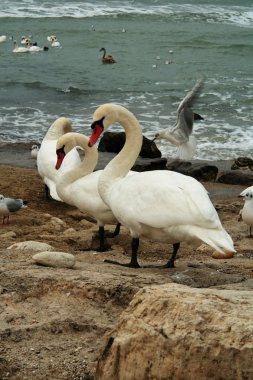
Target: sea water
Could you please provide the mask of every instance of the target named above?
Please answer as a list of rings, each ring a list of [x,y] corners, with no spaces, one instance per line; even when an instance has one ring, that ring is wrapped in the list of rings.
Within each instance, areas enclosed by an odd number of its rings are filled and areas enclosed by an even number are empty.
[[[205,119],[194,123],[194,133],[197,140],[196,159],[230,159],[241,155],[252,156],[253,140],[253,74],[252,70],[253,54],[253,11],[252,0],[235,1],[231,0],[181,1],[150,0],[128,1],[110,0],[86,2],[57,0],[53,1],[27,0],[20,1],[0,0],[0,35],[6,35],[6,42],[0,43],[0,142],[41,142],[49,126],[61,115],[71,118],[74,131],[89,135],[93,111],[103,103],[116,103],[127,107],[138,119],[146,137],[153,138],[156,132],[173,126],[176,122],[178,104],[201,76],[205,76],[205,84],[201,94],[193,109]],[[29,37],[41,47],[47,46],[49,50],[36,53],[13,53],[15,39],[20,46],[22,36]],[[175,156],[175,148],[165,141],[157,141],[157,146],[167,158]],[[103,65],[101,59],[101,46],[118,61],[111,65]],[[55,34],[61,44],[61,48],[53,48],[47,38]],[[113,130],[121,130],[117,124]]]

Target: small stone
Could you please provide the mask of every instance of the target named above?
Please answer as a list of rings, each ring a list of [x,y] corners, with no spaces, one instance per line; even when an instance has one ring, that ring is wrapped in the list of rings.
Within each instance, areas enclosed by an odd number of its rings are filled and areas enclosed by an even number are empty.
[[[46,243],[43,243],[35,241],[25,241],[23,242],[15,243],[8,247],[7,248],[7,249],[16,250],[31,250],[37,252],[45,251],[49,251],[53,250],[53,247],[50,245]]]
[[[75,256],[71,254],[65,252],[45,251],[46,252],[41,252],[36,254],[33,256],[33,260],[38,264],[46,266],[56,267],[65,268],[72,268],[75,264]]]
[[[1,234],[1,238],[15,238],[17,236],[15,232],[13,231],[8,231],[10,232],[3,233]]]
[[[225,253],[217,252],[219,251],[214,251],[211,256],[213,257],[211,258],[220,259],[229,259],[234,257],[234,253],[232,252],[226,251]]]

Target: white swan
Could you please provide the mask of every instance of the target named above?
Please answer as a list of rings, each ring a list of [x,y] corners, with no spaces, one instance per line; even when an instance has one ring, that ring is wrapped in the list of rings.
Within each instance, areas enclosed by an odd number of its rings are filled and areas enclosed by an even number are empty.
[[[61,47],[61,45],[56,36],[54,35],[50,35],[52,36],[48,36],[47,39],[51,44],[52,47]]]
[[[177,146],[177,158],[184,160],[189,160],[193,158],[196,151],[196,138],[192,135],[194,120],[204,120],[199,114],[192,112],[192,107],[200,93],[203,86],[203,79],[199,79],[192,89],[185,97],[181,102],[177,110],[177,122],[175,127],[166,129],[155,134],[155,138],[152,140],[159,139],[164,139],[168,141],[173,145]]]
[[[43,48],[36,45],[38,44],[34,43],[35,44],[31,45],[31,41],[27,41],[25,45],[29,50],[29,52],[39,52],[48,50],[48,47],[44,46]]]
[[[252,236],[251,230],[253,226],[253,186],[250,186],[240,193],[241,194],[239,195],[244,197],[244,205],[239,214],[239,221],[242,220],[249,226],[249,237],[253,237]]]
[[[74,167],[81,161],[78,151],[74,149],[69,153],[65,160],[60,173],[55,169],[55,164],[57,159],[56,150],[56,144],[59,137],[68,132],[72,131],[71,121],[64,117],[60,117],[54,122],[48,130],[41,144],[37,157],[37,164],[38,172],[45,184],[46,195],[49,199],[49,195],[54,199],[60,201],[61,200],[56,191],[56,181],[58,176],[64,171]]]
[[[14,46],[13,53],[25,53],[29,52],[29,49],[26,47],[22,47],[24,46],[20,47],[18,46],[17,41],[14,41]]]
[[[173,243],[173,253],[165,267],[174,267],[174,261],[181,241],[201,240],[222,253],[226,250],[234,252],[233,242],[229,234],[225,231],[204,187],[194,178],[175,172],[164,170],[142,172],[137,175],[125,177],[137,158],[142,145],[142,133],[138,122],[134,115],[122,106],[111,104],[106,104],[99,107],[93,115],[92,134],[90,138],[90,146],[96,143],[102,131],[108,128],[111,124],[116,122],[120,123],[125,130],[126,136],[126,141],[122,150],[105,168],[99,177],[98,190],[102,198],[108,205],[119,222],[129,229],[132,239],[132,255],[130,263],[121,265],[139,268],[137,257],[139,238],[143,236],[153,240]]]
[[[73,169],[59,176],[56,186],[56,190],[60,198],[65,202],[76,207],[82,212],[86,212],[96,220],[98,225],[98,230],[100,245],[97,250],[101,251],[105,251],[107,247],[104,237],[115,237],[120,231],[120,225],[108,206],[102,200],[98,192],[97,186],[99,177],[103,170],[100,170],[93,172],[98,160],[98,151],[94,145],[91,149],[88,145],[89,141],[88,137],[78,133],[70,132],[59,138],[56,145],[57,157],[56,169],[60,167],[65,155],[77,146],[81,147],[85,153],[83,161]],[[104,228],[105,224],[117,224],[114,232],[110,234],[105,235]],[[130,170],[129,175],[138,174]]]
[[[6,35],[1,35],[0,38],[0,43],[6,42],[7,38]]]

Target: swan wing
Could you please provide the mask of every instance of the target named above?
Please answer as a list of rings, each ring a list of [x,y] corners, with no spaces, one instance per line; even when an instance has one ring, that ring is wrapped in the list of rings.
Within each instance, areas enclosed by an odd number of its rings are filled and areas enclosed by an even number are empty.
[[[117,204],[112,209],[116,217],[123,221],[125,217],[131,224],[131,219],[139,223],[146,224],[154,228],[162,228],[168,226],[195,224],[197,225],[216,226],[220,225],[220,221],[214,208],[204,187],[193,178],[175,172],[165,171],[167,172],[155,171],[147,173],[141,173],[136,176],[130,176],[119,182],[118,185],[112,188],[111,196],[115,201],[117,198]],[[121,196],[124,191],[124,197]],[[127,208],[124,206],[127,202]]]

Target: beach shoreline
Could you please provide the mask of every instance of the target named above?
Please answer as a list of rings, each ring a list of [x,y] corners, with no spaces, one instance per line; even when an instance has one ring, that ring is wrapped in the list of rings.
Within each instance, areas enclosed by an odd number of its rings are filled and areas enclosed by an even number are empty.
[[[81,250],[89,247],[97,227],[90,217],[80,212],[75,208],[60,202],[46,200],[43,183],[37,172],[35,161],[30,159],[28,150],[26,160],[18,163],[23,166],[27,161],[32,167],[20,167],[15,165],[12,157],[12,165],[0,165],[1,188],[0,192],[7,196],[21,198],[28,201],[28,207],[18,213],[11,215],[9,224],[2,225],[0,229],[1,280],[0,291],[0,308],[2,312],[0,318],[1,354],[0,377],[4,379],[22,380],[29,378],[32,369],[34,379],[53,378],[59,380],[77,379],[84,374],[88,380],[94,379],[98,357],[102,354],[107,334],[115,327],[120,315],[125,309],[136,292],[143,287],[174,282],[173,275],[182,273],[182,281],[187,278],[198,287],[212,287],[249,290],[253,288],[252,239],[247,238],[247,225],[238,221],[238,215],[244,201],[237,196],[244,187],[217,183],[203,183],[209,192],[223,224],[234,240],[237,253],[232,259],[213,259],[211,247],[204,247],[201,242],[187,244],[182,242],[175,268],[166,270],[143,268],[137,270],[106,264],[103,259],[128,261],[130,254],[130,236],[124,227],[119,236],[110,240],[111,248],[105,253],[85,252]],[[76,264],[73,269],[55,268],[36,265],[32,258],[35,252],[31,250],[6,249],[12,245],[24,241],[35,241],[51,245],[54,251],[66,252],[75,256]],[[167,262],[170,245],[154,242],[143,239],[140,244],[140,264],[161,263]],[[106,229],[113,230],[115,226],[106,226]],[[52,353],[58,359],[52,361]]]

